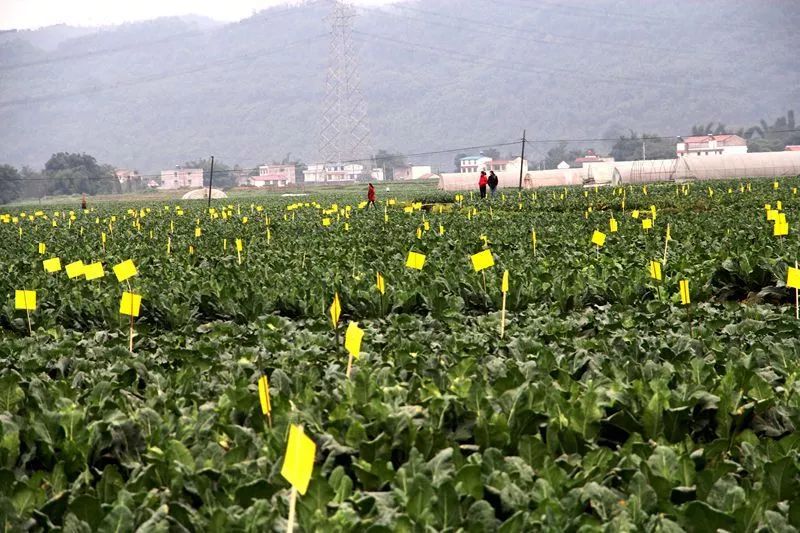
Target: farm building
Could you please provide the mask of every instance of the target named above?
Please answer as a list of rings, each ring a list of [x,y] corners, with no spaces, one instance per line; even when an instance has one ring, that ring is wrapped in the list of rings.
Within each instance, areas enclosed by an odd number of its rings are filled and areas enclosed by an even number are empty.
[[[581,168],[571,168],[524,172],[523,188],[534,188],[550,186],[595,185],[616,185],[622,183],[644,183],[670,181],[775,178],[800,175],[800,152],[782,151],[778,152],[763,152],[656,160],[601,162],[588,164]],[[439,181],[439,189],[450,191],[477,189],[478,173],[452,173],[442,175]],[[517,188],[519,183],[519,168],[514,172],[498,173],[501,188]]]

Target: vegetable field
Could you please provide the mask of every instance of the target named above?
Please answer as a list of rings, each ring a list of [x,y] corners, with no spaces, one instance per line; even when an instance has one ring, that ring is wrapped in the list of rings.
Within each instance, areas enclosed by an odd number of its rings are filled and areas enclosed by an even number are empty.
[[[296,499],[296,531],[319,531],[797,531],[800,527],[800,385],[800,321],[796,317],[796,290],[786,284],[800,252],[798,180],[614,188],[507,191],[490,202],[441,194],[378,199],[378,209],[367,209],[353,193],[312,196],[301,203],[272,197],[196,203],[108,204],[87,211],[17,207],[0,212],[0,514],[0,531],[285,531],[291,501]],[[296,494],[282,473],[292,426],[314,440],[313,468],[307,488]],[[360,347],[345,346],[351,321],[364,332]],[[265,416],[258,381],[267,376],[269,416]],[[112,268],[130,260],[136,272],[127,278]],[[138,316],[130,316],[135,296],[142,297]],[[409,252],[424,255],[424,264],[409,260]]]

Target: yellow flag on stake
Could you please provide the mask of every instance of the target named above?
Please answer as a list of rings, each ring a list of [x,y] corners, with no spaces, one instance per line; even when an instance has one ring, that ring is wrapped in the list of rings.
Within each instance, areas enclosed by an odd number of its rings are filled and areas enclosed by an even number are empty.
[[[494,266],[494,260],[491,251],[487,249],[475,254],[471,256],[472,264],[475,271],[479,272],[487,268]]]
[[[787,277],[786,286],[790,288],[800,289],[800,269],[792,267],[789,267],[787,271]]]
[[[409,252],[406,263],[406,267],[419,270],[422,270],[424,266],[427,257],[423,254],[415,252]]]
[[[46,252],[46,247],[45,243],[39,243],[38,246],[38,251],[40,255],[44,255]]]
[[[22,310],[36,310],[36,291],[22,290],[15,290],[15,309]]]
[[[616,219],[612,218],[611,218],[609,222],[609,228],[611,233],[617,232],[618,230],[618,223]]]
[[[647,230],[652,229],[652,220],[650,219],[643,219],[642,222],[642,226],[644,230]]]
[[[657,261],[651,261],[649,264],[649,269],[650,277],[661,282],[662,278],[661,263]]]
[[[606,238],[605,234],[599,231],[595,230],[592,236],[591,243],[599,247],[605,246],[604,245]]]
[[[136,268],[132,260],[130,259],[125,261],[114,266],[113,270],[119,282],[123,282],[137,274]]]
[[[84,271],[85,267],[84,263],[80,260],[72,263],[68,264],[65,268],[67,275],[71,280],[82,275]]]
[[[381,294],[385,294],[385,282],[384,277],[380,274],[382,273],[378,272],[377,275],[376,287]]]
[[[679,284],[680,296],[682,305],[688,305],[690,302],[690,296],[689,291],[688,280],[680,280]]]
[[[87,281],[88,280],[92,280],[100,278],[104,276],[104,271],[103,266],[101,262],[96,262],[84,266],[83,273]]]
[[[508,270],[505,270],[503,275],[501,287],[501,292],[506,293],[508,292],[509,288],[509,274]]]
[[[329,309],[329,311],[333,327],[336,328],[341,314],[341,308],[340,301],[338,296],[338,292],[336,292],[332,303]]]
[[[141,295],[136,294],[124,291],[120,303],[119,311],[121,315],[126,315],[135,317],[139,317],[141,302]]]
[[[271,411],[271,407],[269,391],[269,384],[268,379],[266,375],[262,375],[258,381],[258,389],[261,408],[263,415],[268,415]]]
[[[775,222],[773,230],[773,236],[787,236],[789,231],[789,226],[787,222]]]
[[[359,359],[361,343],[365,332],[359,327],[357,322],[350,322],[345,334],[345,347],[349,354],[353,356],[354,359]]]
[[[42,261],[45,272],[51,273],[60,271],[62,268],[60,258],[56,258],[58,257]]]
[[[302,427],[292,424],[290,427],[289,435],[284,462],[281,470],[281,474],[302,496],[306,493],[313,470],[313,466],[316,450],[316,445],[312,439],[305,435]]]

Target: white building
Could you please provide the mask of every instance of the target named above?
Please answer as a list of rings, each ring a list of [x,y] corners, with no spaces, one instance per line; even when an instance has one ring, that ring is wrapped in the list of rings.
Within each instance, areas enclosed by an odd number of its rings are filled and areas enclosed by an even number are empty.
[[[347,183],[354,182],[362,177],[366,176],[375,181],[383,181],[384,178],[382,169],[372,169],[369,174],[366,174],[364,165],[358,164],[317,164],[313,165],[309,165],[307,170],[303,171],[305,183]]]
[[[417,180],[432,174],[432,168],[428,165],[415,165],[413,166],[397,167],[393,169],[393,176],[394,180]]]
[[[695,156],[724,155],[744,154],[748,152],[747,144],[746,140],[737,135],[729,134],[722,134],[718,135],[708,134],[709,135],[694,136],[679,138],[676,149],[678,157]]]
[[[161,170],[161,182],[160,189],[203,188],[203,169],[193,168],[195,169],[186,169],[177,167],[173,170]]]
[[[268,164],[259,167],[259,176],[254,176],[249,178],[248,182],[250,186],[261,187],[271,186],[272,187],[284,187],[295,184],[296,180],[296,168],[294,164]]]
[[[460,173],[472,173],[487,170],[486,165],[492,161],[491,158],[482,155],[478,156],[468,156],[460,159]]]

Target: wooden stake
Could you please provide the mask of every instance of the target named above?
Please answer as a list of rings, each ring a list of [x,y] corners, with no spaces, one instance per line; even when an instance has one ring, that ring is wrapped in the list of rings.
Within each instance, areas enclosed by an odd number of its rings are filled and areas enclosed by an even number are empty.
[[[353,359],[353,355],[352,354],[348,354],[348,362],[347,366],[346,375],[347,379],[350,379],[352,368]]]
[[[130,323],[129,332],[129,349],[130,353],[133,353],[133,346],[134,324],[134,319],[132,311],[133,311],[133,297],[131,297],[131,306],[129,310],[129,319],[130,317],[129,325]],[[129,280],[126,280],[128,288],[128,292],[132,294],[132,289]]]
[[[26,308],[27,321],[29,328],[29,335],[32,335],[32,328],[30,316],[30,310]],[[27,303],[26,306],[27,308]]]
[[[289,508],[289,512],[287,524],[287,533],[293,533],[294,528],[295,516],[296,503],[297,495],[297,488],[292,487],[290,495]]]
[[[482,270],[481,271],[483,278],[483,287],[485,293],[486,291],[486,281],[485,270],[486,269]]]
[[[506,306],[506,302],[507,292],[503,292],[502,297],[501,323],[500,331],[500,335],[501,339],[504,337],[505,325]]]
[[[667,261],[668,245],[669,239],[665,237],[664,258],[663,256],[662,266],[666,266]],[[667,234],[669,234],[670,230],[669,231],[670,226],[668,223],[667,228]]]

